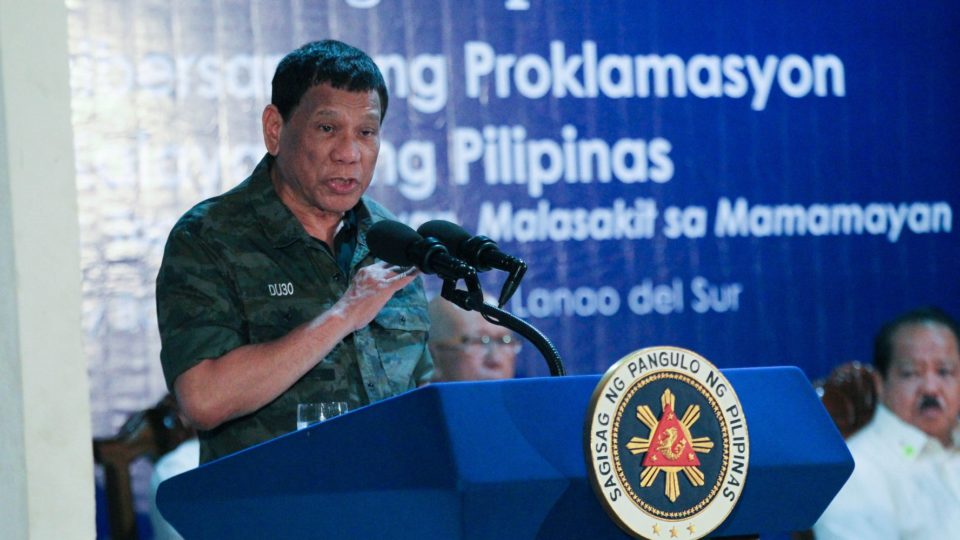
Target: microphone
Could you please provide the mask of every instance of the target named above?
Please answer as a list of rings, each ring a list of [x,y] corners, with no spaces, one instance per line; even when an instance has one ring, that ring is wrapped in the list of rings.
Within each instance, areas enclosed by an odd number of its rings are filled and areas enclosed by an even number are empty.
[[[445,220],[431,220],[422,224],[418,229],[419,234],[425,237],[438,239],[456,256],[470,264],[478,271],[487,271],[494,268],[511,273],[503,286],[499,300],[499,307],[504,306],[517,288],[527,268],[526,264],[520,259],[502,252],[493,240],[485,236],[480,235],[472,236],[460,226]]]
[[[373,224],[367,233],[367,243],[372,254],[388,263],[403,266],[415,266],[426,274],[436,274],[444,279],[456,280],[476,277],[476,270],[461,260],[452,256],[444,245],[437,239],[426,239],[407,225],[396,221],[384,220]]]
[[[497,244],[491,239],[482,235],[472,236],[464,229],[458,225],[448,221],[440,220],[431,220],[422,224],[417,231],[422,237],[432,237],[439,240],[457,257],[465,261],[481,272],[494,268],[506,271],[512,271],[517,267],[525,264],[520,259],[506,254],[499,250]]]

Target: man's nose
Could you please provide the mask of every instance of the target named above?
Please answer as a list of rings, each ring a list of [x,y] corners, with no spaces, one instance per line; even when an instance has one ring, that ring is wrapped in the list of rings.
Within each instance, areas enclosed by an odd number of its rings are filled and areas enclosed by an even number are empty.
[[[922,389],[927,392],[932,393],[940,389],[942,385],[942,378],[935,372],[928,372],[922,377],[921,384]]]
[[[330,156],[337,162],[354,163],[360,159],[360,149],[359,142],[353,137],[349,135],[343,135],[337,139]]]
[[[510,360],[515,354],[514,350],[511,347],[500,344],[489,343],[487,347],[485,354],[488,363],[499,365],[504,364]]]

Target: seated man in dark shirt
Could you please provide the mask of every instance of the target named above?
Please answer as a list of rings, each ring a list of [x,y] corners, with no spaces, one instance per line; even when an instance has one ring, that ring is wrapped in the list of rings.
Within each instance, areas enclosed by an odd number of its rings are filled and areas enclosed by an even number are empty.
[[[347,401],[351,409],[410,390],[429,381],[434,367],[425,342],[429,323],[423,286],[415,271],[375,261],[367,247],[365,233],[375,221],[394,218],[386,209],[363,195],[372,178],[380,146],[380,131],[388,100],[383,77],[369,56],[354,47],[330,40],[310,43],[287,55],[278,65],[272,84],[272,99],[261,115],[267,154],[247,179],[226,193],[197,204],[180,219],[169,236],[157,282],[157,306],[162,345],[161,358],[167,383],[178,399],[182,412],[199,431],[201,464],[295,429],[298,402]]]

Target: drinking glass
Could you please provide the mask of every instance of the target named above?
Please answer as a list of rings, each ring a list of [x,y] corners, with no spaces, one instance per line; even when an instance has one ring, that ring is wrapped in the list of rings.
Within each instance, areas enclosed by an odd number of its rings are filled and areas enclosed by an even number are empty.
[[[323,420],[321,403],[300,403],[297,407],[297,429],[300,430],[312,424],[319,422]]]
[[[335,401],[333,402],[307,403],[299,403],[297,409],[297,430],[302,429],[315,423],[324,421],[349,411],[348,403],[344,401]]]
[[[320,404],[320,417],[321,421],[326,420],[347,412],[348,410],[348,404],[344,401],[337,401],[333,402],[324,402]]]

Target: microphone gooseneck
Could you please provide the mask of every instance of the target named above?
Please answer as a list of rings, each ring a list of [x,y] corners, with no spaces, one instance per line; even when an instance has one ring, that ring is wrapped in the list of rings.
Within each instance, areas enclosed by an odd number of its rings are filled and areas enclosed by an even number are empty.
[[[474,310],[479,312],[487,320],[492,323],[513,330],[534,344],[545,360],[551,376],[565,376],[565,370],[561,357],[553,344],[544,334],[527,322],[497,307],[487,304],[483,300],[482,292],[477,285],[471,286],[468,281],[468,290],[456,289],[455,282],[447,280],[443,285],[441,292],[443,298],[468,311]]]

